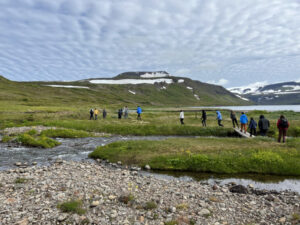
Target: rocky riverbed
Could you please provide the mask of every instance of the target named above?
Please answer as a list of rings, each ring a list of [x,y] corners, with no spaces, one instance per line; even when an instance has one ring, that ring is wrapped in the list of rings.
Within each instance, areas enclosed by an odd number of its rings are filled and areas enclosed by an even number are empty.
[[[32,167],[0,171],[0,224],[17,224],[21,225],[32,224],[133,224],[233,224],[296,224],[300,222],[299,202],[300,198],[298,194],[291,192],[258,191],[248,187],[229,185],[211,185],[195,181],[165,180],[143,175],[139,172],[127,169],[119,165],[108,166],[104,163],[60,161],[46,167]],[[77,200],[82,203],[82,214],[62,212],[62,208],[58,209],[58,205],[71,200]]]

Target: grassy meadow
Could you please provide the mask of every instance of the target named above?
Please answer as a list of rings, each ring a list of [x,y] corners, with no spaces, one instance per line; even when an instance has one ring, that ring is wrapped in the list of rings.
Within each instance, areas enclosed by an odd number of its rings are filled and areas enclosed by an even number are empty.
[[[98,148],[88,156],[95,159],[99,158],[103,159],[107,159],[113,162],[121,161],[125,164],[129,165],[134,164],[143,167],[148,163],[152,169],[161,170],[165,170],[221,173],[223,174],[248,173],[283,175],[291,175],[300,176],[300,138],[293,138],[286,144],[277,143],[271,139],[265,138],[248,139],[234,138],[209,138],[201,137],[199,138],[170,138],[166,140],[158,141],[153,141],[145,140],[139,141],[117,142]]]
[[[137,104],[129,103],[110,104],[107,100],[105,103],[97,102],[97,97],[92,101],[91,95],[86,101],[82,98],[78,101],[71,99],[63,100],[52,95],[48,99],[44,94],[42,99],[32,100],[28,98],[14,99],[11,94],[6,98],[2,95],[0,101],[0,131],[9,127],[33,126],[41,125],[60,128],[59,130],[52,130],[44,131],[40,134],[28,133],[12,136],[4,136],[3,141],[14,139],[26,145],[50,148],[60,144],[51,139],[57,137],[70,138],[94,136],[98,133],[102,133],[122,135],[160,135],[185,136],[186,138],[171,139],[162,141],[134,141],[111,144],[97,149],[90,157],[97,158],[106,158],[112,161],[121,161],[128,164],[138,164],[142,166],[149,163],[153,169],[211,172],[222,173],[257,173],[287,175],[300,175],[300,169],[297,163],[300,158],[299,140],[300,134],[300,114],[291,111],[279,112],[252,111],[247,113],[248,117],[253,117],[257,122],[260,115],[264,114],[266,118],[270,120],[271,126],[268,134],[269,138],[241,139],[237,137],[233,130],[229,111],[222,110],[224,128],[217,126],[215,110],[207,110],[207,127],[202,127],[201,118],[201,112],[192,111],[188,108],[183,108],[185,112],[185,125],[180,125],[179,116],[179,107],[162,107],[140,104],[143,110],[141,122],[137,120],[135,111]],[[276,142],[277,131],[276,122],[280,114],[284,114],[290,122],[288,133],[289,138],[286,144],[280,144]],[[129,119],[117,119],[117,110],[126,105],[130,107]],[[89,120],[89,111],[91,107],[100,109],[99,120]],[[104,107],[107,112],[107,118],[103,120],[101,112]],[[188,138],[188,136],[200,136],[197,138]],[[236,112],[238,118],[240,113]]]

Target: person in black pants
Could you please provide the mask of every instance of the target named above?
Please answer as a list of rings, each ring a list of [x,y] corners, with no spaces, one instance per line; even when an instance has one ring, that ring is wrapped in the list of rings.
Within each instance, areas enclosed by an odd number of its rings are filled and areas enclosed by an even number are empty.
[[[257,125],[256,121],[252,118],[254,117],[251,117],[249,127],[248,127],[250,130],[250,137],[253,137],[251,136],[256,135],[256,131]]]
[[[261,137],[262,136],[266,136],[268,130],[270,126],[270,124],[269,120],[268,120],[263,116],[265,115],[261,115],[260,118],[258,125],[259,127]]]
[[[239,126],[237,121],[235,112],[231,111],[231,112],[230,116],[232,121],[233,127],[234,128],[235,128],[235,124],[239,129]]]
[[[206,121],[207,117],[206,112],[205,110],[202,110],[202,124],[205,128],[206,126]]]

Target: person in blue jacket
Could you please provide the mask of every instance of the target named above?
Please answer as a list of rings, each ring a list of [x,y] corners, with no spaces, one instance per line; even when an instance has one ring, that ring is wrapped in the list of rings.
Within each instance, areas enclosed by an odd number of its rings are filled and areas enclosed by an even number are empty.
[[[254,117],[251,117],[250,120],[249,127],[248,127],[250,130],[250,137],[252,137],[252,135],[256,135],[257,122],[252,118]]]
[[[138,106],[137,109],[137,120],[141,120],[141,116],[142,110],[140,106]]]
[[[222,116],[220,112],[221,111],[216,111],[218,123],[219,126],[223,127],[222,123],[221,125],[222,120]]]
[[[247,131],[247,126],[246,126],[248,123],[248,119],[245,113],[243,111],[240,117],[241,128],[241,132],[243,132],[243,129],[245,134]]]

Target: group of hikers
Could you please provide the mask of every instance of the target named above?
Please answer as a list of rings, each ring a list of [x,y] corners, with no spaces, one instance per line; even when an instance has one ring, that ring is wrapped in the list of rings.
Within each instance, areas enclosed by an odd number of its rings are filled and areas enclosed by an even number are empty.
[[[125,120],[126,119],[129,117],[129,110],[128,106],[123,107],[125,108],[120,108],[118,111],[118,119],[122,119],[122,116]],[[98,119],[98,115],[100,112],[101,111],[96,108],[91,108],[90,111],[90,120],[96,120]],[[141,120],[141,118],[142,110],[140,106],[138,106],[136,111],[137,113],[137,119],[140,120]],[[102,112],[103,119],[105,119],[107,115],[107,113],[105,109],[103,109]]]
[[[247,115],[243,112],[241,113],[240,120],[240,127],[238,122],[237,117],[234,111],[230,111],[230,117],[232,121],[233,127],[234,128],[238,128],[242,132],[247,133],[247,127],[250,131],[250,136],[257,135],[256,128],[257,130],[257,124],[258,126],[260,135],[262,136],[266,136],[270,126],[270,124],[269,120],[264,117],[264,115],[260,115],[258,123],[255,121],[253,117],[251,117],[249,122]],[[289,127],[289,123],[287,119],[282,115],[281,115],[277,122],[277,127],[279,131],[278,140],[278,142],[281,142],[281,138],[284,143],[286,141],[287,131]],[[222,123],[222,115],[220,111],[216,111],[217,117],[218,125],[222,127],[224,126]],[[202,109],[202,118],[201,116],[203,126],[206,127],[206,122],[207,118],[206,111]],[[183,126],[184,122],[184,114],[183,110],[180,110],[180,122]]]
[[[90,110],[90,120],[97,120],[98,118],[98,116],[100,112],[101,111],[96,108],[93,109],[92,107]],[[105,119],[107,115],[107,113],[105,109],[102,110],[102,115],[103,119]]]

